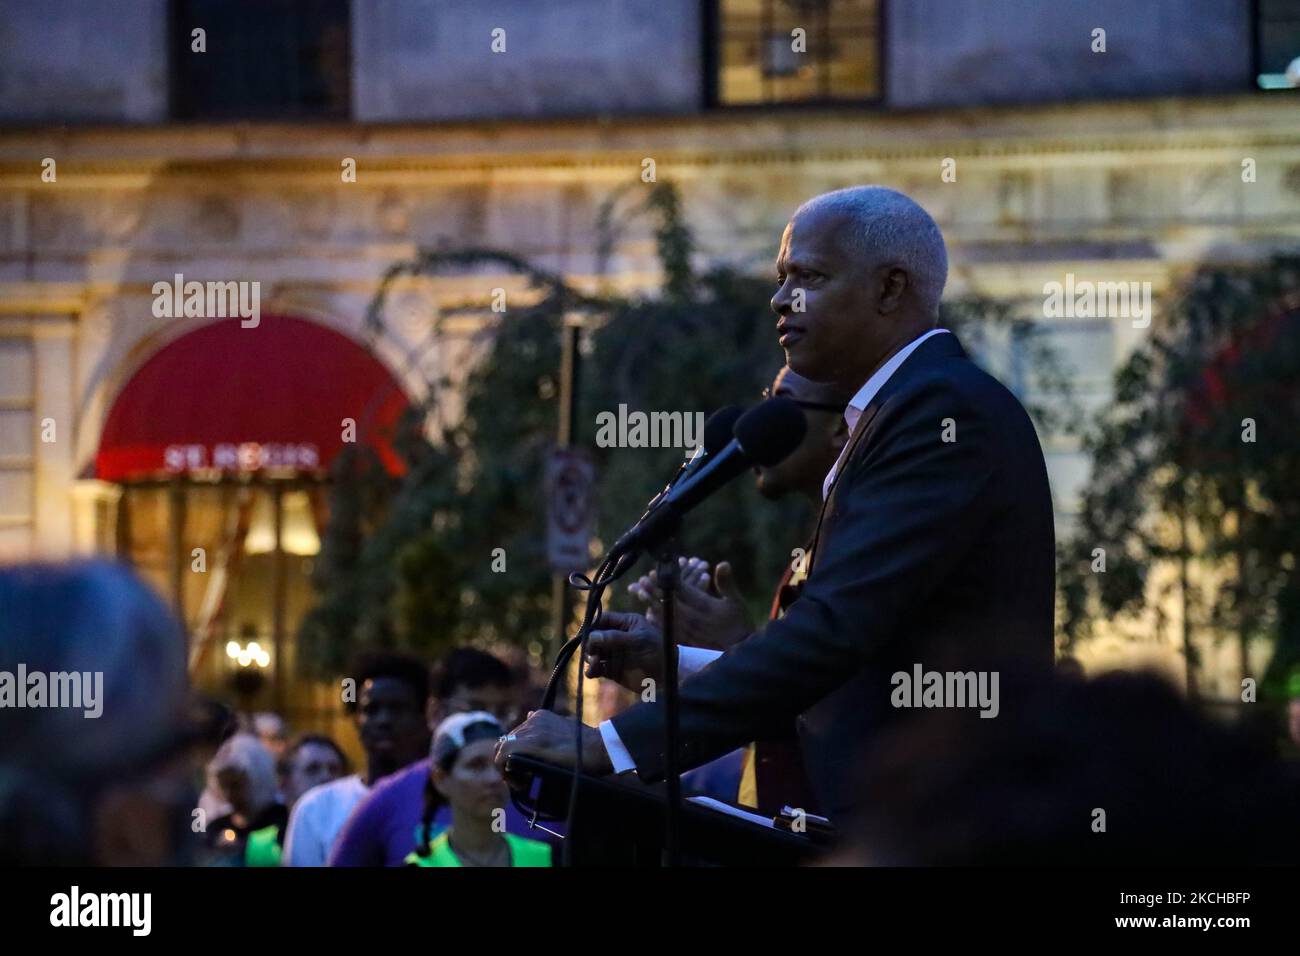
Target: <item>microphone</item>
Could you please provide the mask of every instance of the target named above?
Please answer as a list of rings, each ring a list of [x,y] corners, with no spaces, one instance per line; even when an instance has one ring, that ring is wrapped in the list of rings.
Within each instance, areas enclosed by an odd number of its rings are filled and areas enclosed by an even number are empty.
[[[731,441],[735,425],[744,412],[739,406],[728,405],[714,412],[704,423],[702,442],[690,459],[682,463],[677,472],[667,485],[648,503],[644,517],[650,513],[678,483],[697,471],[706,463],[711,455],[715,455]]]
[[[643,551],[672,536],[685,514],[726,484],[755,464],[771,467],[786,458],[803,440],[807,426],[803,411],[793,400],[779,396],[769,399],[741,415],[736,421],[732,440],[716,453],[708,456],[698,468],[678,480],[657,499],[655,505],[614,546],[610,554],[622,554],[633,549]]]

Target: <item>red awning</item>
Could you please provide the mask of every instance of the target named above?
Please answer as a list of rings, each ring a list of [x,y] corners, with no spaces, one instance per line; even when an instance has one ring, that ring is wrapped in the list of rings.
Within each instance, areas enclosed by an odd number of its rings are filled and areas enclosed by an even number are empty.
[[[410,404],[403,390],[381,362],[346,335],[319,324],[294,317],[263,315],[258,326],[244,329],[238,317],[214,322],[173,340],[149,359],[120,390],[106,420],[95,461],[95,476],[109,482],[210,470],[239,473],[282,467],[310,473],[327,469],[344,445],[345,418],[355,421],[355,440],[376,449],[389,473],[400,474],[404,467],[390,445],[395,423]]]

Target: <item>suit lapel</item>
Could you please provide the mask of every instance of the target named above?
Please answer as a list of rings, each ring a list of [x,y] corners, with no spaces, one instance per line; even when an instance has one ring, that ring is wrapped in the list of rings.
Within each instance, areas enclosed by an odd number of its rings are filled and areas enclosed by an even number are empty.
[[[860,440],[878,411],[878,403],[873,400],[863,412],[847,442],[845,451],[839,460],[840,464],[823,500],[819,513],[809,553],[808,573],[811,575],[817,556],[821,530],[833,495],[836,487],[847,468]]]
[[[913,374],[915,369],[922,367],[930,358],[965,357],[966,353],[954,334],[950,333],[933,336],[918,347],[883,385],[864,410],[847,442],[847,447],[821,505],[808,557],[808,573],[810,577],[817,559],[821,532],[833,496],[840,479],[847,470],[852,459],[884,401],[906,381],[909,374]]]

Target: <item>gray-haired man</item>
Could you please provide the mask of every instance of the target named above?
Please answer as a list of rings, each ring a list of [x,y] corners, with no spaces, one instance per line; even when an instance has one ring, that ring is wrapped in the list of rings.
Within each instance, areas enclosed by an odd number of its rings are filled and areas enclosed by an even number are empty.
[[[802,593],[786,613],[725,653],[706,661],[683,651],[680,702],[681,767],[691,768],[750,740],[761,739],[796,720],[811,782],[825,814],[840,822],[855,808],[862,753],[889,723],[909,713],[892,705],[892,675],[921,663],[927,671],[995,673],[1001,668],[1048,671],[1053,656],[1054,538],[1046,467],[1033,425],[1017,398],[969,360],[953,334],[935,327],[948,264],[942,235],[931,217],[909,197],[880,186],[866,186],[820,195],[798,209],[784,232],[776,265],[778,287],[772,301],[779,339],[791,368],[810,379],[853,389],[845,417],[851,438],[822,483],[824,500]],[[659,780],[664,772],[662,704],[641,702],[597,728],[588,728],[583,739],[583,766]],[[597,673],[616,679],[660,671],[654,638],[634,624],[591,635]],[[573,725],[552,713],[535,712],[499,750],[498,759],[522,752],[560,765],[573,763]]]

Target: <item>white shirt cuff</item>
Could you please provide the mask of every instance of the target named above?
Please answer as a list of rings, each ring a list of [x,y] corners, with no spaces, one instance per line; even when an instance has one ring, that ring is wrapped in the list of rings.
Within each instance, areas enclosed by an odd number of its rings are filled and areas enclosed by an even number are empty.
[[[604,720],[599,725],[599,730],[613,769],[616,774],[624,773],[635,769],[635,763],[630,753],[626,748],[610,720]]]
[[[635,762],[609,719],[600,723],[598,728],[615,774],[624,773],[635,769]],[[686,646],[678,646],[678,681],[697,672],[722,655],[722,651]]]
[[[715,650],[681,645],[678,649],[678,675],[679,681],[701,670],[711,662],[722,656],[723,652]]]

